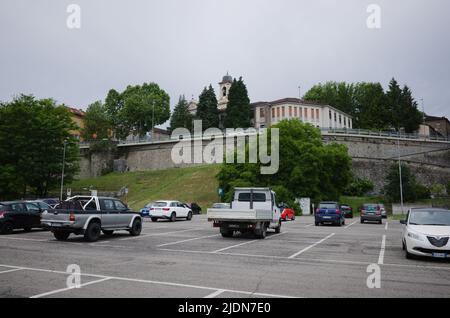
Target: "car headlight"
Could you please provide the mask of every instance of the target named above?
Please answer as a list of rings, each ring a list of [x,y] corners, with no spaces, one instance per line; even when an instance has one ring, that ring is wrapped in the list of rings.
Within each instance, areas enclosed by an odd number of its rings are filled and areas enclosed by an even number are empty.
[[[413,232],[409,231],[408,230],[407,236],[413,239],[420,241],[424,241],[423,237],[418,233]]]

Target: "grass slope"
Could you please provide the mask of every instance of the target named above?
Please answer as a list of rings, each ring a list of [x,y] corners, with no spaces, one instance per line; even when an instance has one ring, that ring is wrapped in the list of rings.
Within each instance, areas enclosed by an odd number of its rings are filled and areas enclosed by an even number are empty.
[[[204,211],[213,203],[219,200],[217,193],[218,183],[215,177],[220,168],[219,164],[194,167],[153,171],[147,171],[123,173],[113,173],[100,177],[80,180],[73,182],[69,187],[75,192],[91,186],[98,191],[111,191],[115,192],[119,191],[121,187],[127,186],[129,190],[128,197],[128,204],[133,210],[138,210],[148,203],[155,200],[178,200],[189,203],[196,202],[201,206]]]

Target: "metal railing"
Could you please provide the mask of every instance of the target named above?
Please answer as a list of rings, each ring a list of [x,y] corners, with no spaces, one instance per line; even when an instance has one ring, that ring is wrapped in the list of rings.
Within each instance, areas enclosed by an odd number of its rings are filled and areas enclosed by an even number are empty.
[[[431,141],[450,142],[450,138],[446,138],[437,136],[433,136],[421,135],[417,133],[409,133],[390,131],[379,131],[360,129],[332,128],[320,128],[321,133],[324,135],[339,135],[376,137],[380,137],[400,139],[406,139],[424,141]],[[175,138],[173,137],[154,140],[144,137],[145,138],[140,138],[125,140],[115,140],[120,147],[120,145],[141,144],[155,144],[165,142],[171,142],[183,140],[182,138]],[[252,133],[236,134],[223,134],[224,137],[229,136],[238,136],[251,135],[255,134],[254,131]],[[80,148],[85,148],[89,147],[89,142],[84,141],[79,143]],[[193,136],[189,139],[202,139],[204,136]],[[204,139],[210,138],[205,136]]]

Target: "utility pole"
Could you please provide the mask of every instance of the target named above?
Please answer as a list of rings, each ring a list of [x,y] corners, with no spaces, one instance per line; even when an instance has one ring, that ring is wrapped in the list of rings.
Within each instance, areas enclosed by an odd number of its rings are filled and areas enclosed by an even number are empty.
[[[301,86],[298,86],[299,94],[299,99],[302,99],[301,92]]]
[[[155,102],[153,99],[152,108],[152,129],[151,142],[155,141],[154,140],[154,112]]]
[[[66,146],[67,142],[68,141],[64,140],[63,149],[63,153],[62,170],[61,178],[60,195],[60,199],[62,202],[63,198],[63,190],[64,178],[65,164],[65,160]]]
[[[399,175],[400,193],[401,206],[402,216],[404,213],[403,194],[402,173],[401,163],[400,146],[400,136],[399,134],[397,143],[398,157]]]

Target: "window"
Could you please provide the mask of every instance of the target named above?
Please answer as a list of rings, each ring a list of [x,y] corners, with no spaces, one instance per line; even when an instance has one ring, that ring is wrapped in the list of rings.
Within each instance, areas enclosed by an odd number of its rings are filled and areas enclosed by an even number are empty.
[[[264,118],[265,117],[265,113],[264,108],[260,108],[260,118]]]
[[[292,117],[292,106],[289,106],[289,117]]]
[[[346,117],[344,117],[344,127],[346,127],[346,121],[347,123]]]
[[[227,88],[225,87],[224,86],[222,90],[223,92],[223,97],[226,97],[227,95]]]
[[[266,197],[265,193],[253,193],[253,202],[264,202],[266,201]],[[239,193],[238,197],[238,201],[241,202],[250,202],[250,192],[245,192],[243,193]]]
[[[303,112],[302,114],[303,110],[300,106],[299,111],[299,115],[302,119],[303,116]]]
[[[100,201],[101,207],[102,209],[107,210],[115,210],[115,208],[113,200],[102,200]]]
[[[163,207],[167,206],[167,202],[166,202],[158,201],[160,202],[156,202],[151,206],[156,207]]]
[[[12,210],[18,212],[24,212],[25,210],[23,206],[23,204],[18,203],[16,204],[12,204],[11,207]]]
[[[38,211],[39,209],[39,208],[36,204],[30,203],[26,203],[27,210],[30,211]]]
[[[343,123],[342,122],[342,117],[343,116],[339,115],[339,124]]]
[[[319,120],[319,109],[316,109],[316,119]]]
[[[298,108],[296,107],[294,107],[294,117],[298,117]]]
[[[272,108],[272,118],[275,118],[275,110],[276,109]]]
[[[177,203],[175,202],[173,202],[169,205],[172,207],[177,207]]]
[[[304,110],[304,116],[307,120],[308,116],[308,111],[306,107]]]
[[[119,200],[115,200],[117,201],[114,201],[116,209],[117,210],[126,210],[128,209],[127,206],[120,201]]]
[[[282,106],[282,116],[284,119],[285,115],[285,108],[286,107]]]
[[[329,119],[332,120],[332,113],[330,109],[329,114]]]
[[[338,114],[334,113],[334,120],[336,123],[337,119],[337,115]]]
[[[314,109],[311,109],[311,117],[314,121],[315,116],[314,111]]]
[[[280,115],[280,109],[281,108],[277,107],[277,116],[279,119]]]

